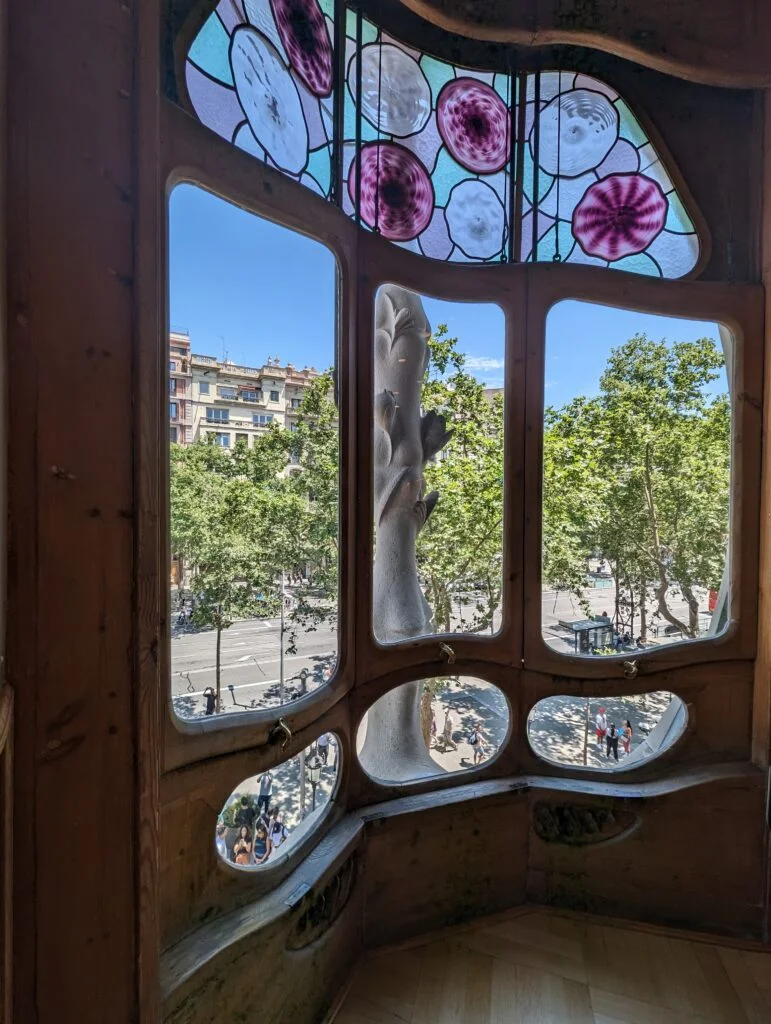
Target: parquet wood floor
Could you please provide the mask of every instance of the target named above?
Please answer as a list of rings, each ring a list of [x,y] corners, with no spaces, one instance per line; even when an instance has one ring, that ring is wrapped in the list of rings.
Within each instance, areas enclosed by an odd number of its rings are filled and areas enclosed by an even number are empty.
[[[458,930],[399,949],[372,953],[364,959],[335,1018],[335,1024],[771,1024],[771,953],[685,938],[679,933],[640,930],[543,909],[529,908],[509,918]]]

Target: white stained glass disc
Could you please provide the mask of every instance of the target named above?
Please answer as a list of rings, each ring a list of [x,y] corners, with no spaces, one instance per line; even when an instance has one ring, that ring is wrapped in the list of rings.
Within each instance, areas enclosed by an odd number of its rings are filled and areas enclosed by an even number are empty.
[[[235,31],[232,39],[231,62],[236,90],[254,136],[279,168],[291,174],[299,174],[306,166],[308,150],[308,134],[300,98],[296,85],[272,43],[254,28],[242,27]]]
[[[607,156],[618,136],[618,112],[605,95],[584,89],[576,89],[555,98],[541,111],[539,118],[539,164],[549,174],[576,177],[599,165]],[[530,143],[531,153],[533,149],[533,132],[531,132]]]
[[[361,55],[362,95],[362,113],[367,120],[385,134],[402,137],[418,132],[424,127],[431,113],[432,104],[430,87],[418,63],[400,48],[391,44],[372,44],[363,48]],[[354,64],[350,75],[355,75]]]

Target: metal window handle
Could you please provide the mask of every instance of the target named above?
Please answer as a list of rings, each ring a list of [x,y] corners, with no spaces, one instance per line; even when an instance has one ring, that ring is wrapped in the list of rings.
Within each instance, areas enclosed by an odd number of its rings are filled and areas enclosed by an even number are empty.
[[[638,662],[635,660],[623,662],[623,674],[626,679],[634,679],[638,673]]]
[[[292,739],[292,733],[290,729],[283,718],[279,718],[276,724],[269,735],[270,742],[274,744],[281,741],[281,749],[283,750],[288,746]]]
[[[440,653],[446,656],[448,664],[454,664],[456,659],[455,653],[453,649],[448,644],[441,642],[439,645]]]

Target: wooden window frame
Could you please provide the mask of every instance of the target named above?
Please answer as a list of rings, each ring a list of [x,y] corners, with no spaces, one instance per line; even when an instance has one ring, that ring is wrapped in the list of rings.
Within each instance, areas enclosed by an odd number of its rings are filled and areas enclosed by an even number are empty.
[[[747,661],[754,657],[756,631],[763,305],[762,290],[758,285],[659,280],[595,268],[547,263],[482,266],[438,263],[402,249],[355,225],[341,210],[229,144],[168,100],[161,100],[162,180],[166,202],[173,186],[185,182],[199,186],[251,212],[318,240],[335,254],[340,274],[338,389],[340,412],[340,529],[341,543],[337,669],[330,684],[288,705],[216,719],[181,721],[170,710],[168,646],[161,666],[167,689],[165,767],[171,770],[209,757],[256,748],[268,743],[279,715],[296,736],[320,725],[340,702],[352,718],[343,728],[345,768],[359,774],[352,751],[355,727],[364,711],[385,692],[410,679],[447,674],[448,668],[440,643],[448,640],[455,656],[452,673],[476,676],[501,687],[513,710],[509,733],[509,754],[472,772],[495,775],[521,764],[527,708],[551,691],[550,676],[579,684],[601,682],[603,694],[631,692],[621,656],[595,660],[551,652],[541,640],[540,596],[541,453],[543,426],[543,350],[546,315],[553,304],[568,298],[661,314],[718,321],[729,327],[734,337],[731,588],[731,626],[722,636],[648,652],[637,659],[641,676],[656,679],[701,664]],[[425,296],[499,305],[506,316],[505,487],[503,571],[503,621],[498,633],[490,637],[459,633],[422,637],[396,646],[377,643],[372,628],[372,418],[374,301],[378,287],[395,282]],[[167,466],[161,486],[162,523],[167,521]],[[469,771],[448,777],[449,785],[468,780]],[[433,780],[429,788],[442,789],[446,780]]]

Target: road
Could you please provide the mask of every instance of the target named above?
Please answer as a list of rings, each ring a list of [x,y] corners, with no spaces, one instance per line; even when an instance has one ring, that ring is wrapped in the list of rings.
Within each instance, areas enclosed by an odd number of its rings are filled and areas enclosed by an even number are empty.
[[[280,705],[279,621],[275,619],[249,619],[238,621],[222,634],[222,712],[241,711]],[[205,705],[204,690],[215,685],[215,635],[213,631],[175,631],[171,641],[172,694],[176,711],[183,719],[204,715]],[[322,683],[325,671],[334,670],[337,647],[336,629],[325,624],[315,630],[298,633],[295,652],[288,653],[290,639],[286,636],[284,667],[284,702],[296,699],[302,694],[300,671],[307,669],[309,690]],[[543,589],[541,602],[544,641],[562,653],[573,653],[572,636],[559,628],[558,621],[585,618],[584,611],[570,594]],[[593,614],[613,613],[615,591],[611,589],[587,589],[587,599]],[[452,627],[456,632],[473,618],[474,609],[473,600],[466,599],[461,606],[455,605]],[[672,603],[672,610],[679,616],[686,616],[685,603]],[[495,619],[496,629],[501,621],[499,612]],[[707,606],[705,593],[701,607]]]
[[[222,634],[221,667],[223,711],[242,711],[246,708],[277,706],[280,702],[279,670],[280,666],[279,620],[248,619],[238,621]],[[187,718],[202,715],[205,708],[204,689],[215,684],[216,637],[214,631],[182,632],[171,637],[171,686],[175,709],[180,716]],[[315,631],[298,636],[296,653],[284,655],[285,699],[295,699],[302,691],[299,675],[303,667],[309,671],[309,689],[320,682],[325,668],[334,666],[337,646],[336,630],[324,624]],[[285,637],[285,652],[289,644],[288,633]]]

